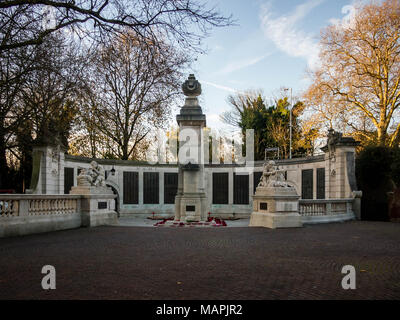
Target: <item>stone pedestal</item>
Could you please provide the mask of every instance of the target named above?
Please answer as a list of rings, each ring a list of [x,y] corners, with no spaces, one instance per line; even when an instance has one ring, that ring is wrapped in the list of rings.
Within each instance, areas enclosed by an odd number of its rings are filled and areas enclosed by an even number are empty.
[[[181,195],[177,195],[175,201],[175,221],[182,221],[191,222],[206,221],[206,197],[205,193],[196,193],[192,194],[186,193]]]
[[[82,226],[87,227],[115,224],[118,222],[117,215],[115,208],[115,202],[114,200],[116,196],[109,187],[103,186],[76,186],[71,188],[70,194],[81,195],[81,204]]]
[[[251,215],[249,226],[260,226],[270,228],[281,228],[302,227],[301,217],[298,212],[298,204],[299,196],[294,187],[261,187],[257,187],[256,192],[253,198],[253,212]]]

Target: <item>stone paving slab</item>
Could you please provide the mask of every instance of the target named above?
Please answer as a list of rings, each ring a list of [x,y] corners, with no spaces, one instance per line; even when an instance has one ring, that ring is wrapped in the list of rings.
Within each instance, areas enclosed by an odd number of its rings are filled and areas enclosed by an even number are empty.
[[[253,299],[400,299],[400,224],[380,222],[354,222],[306,226],[301,228],[272,230],[263,228],[152,228],[115,226],[77,229],[42,234],[0,239],[0,299],[200,299],[204,300]],[[357,272],[357,290],[342,290],[341,285],[341,267],[348,264],[353,265]],[[41,290],[41,270],[44,265],[53,265],[57,272],[57,290]]]

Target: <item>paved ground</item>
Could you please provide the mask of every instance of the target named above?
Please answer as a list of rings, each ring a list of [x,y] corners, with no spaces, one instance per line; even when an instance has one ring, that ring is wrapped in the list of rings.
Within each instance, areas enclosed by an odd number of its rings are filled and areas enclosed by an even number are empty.
[[[0,299],[312,299],[400,299],[400,224],[377,222],[348,222],[344,223],[307,226],[303,228],[274,230],[259,228],[179,228],[101,227],[89,229],[79,229],[13,238],[0,239]],[[48,264],[55,266],[57,273],[57,290],[41,290],[41,267]],[[341,286],[341,267],[348,264],[354,265],[357,271],[357,290],[343,290]]]

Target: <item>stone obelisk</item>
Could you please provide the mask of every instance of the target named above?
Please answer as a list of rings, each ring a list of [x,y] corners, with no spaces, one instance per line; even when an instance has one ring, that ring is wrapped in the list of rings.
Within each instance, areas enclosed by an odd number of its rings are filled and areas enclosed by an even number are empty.
[[[206,125],[206,117],[203,113],[197,97],[201,94],[201,86],[192,73],[182,85],[182,90],[186,97],[185,103],[176,118],[179,126],[179,148],[178,163],[179,167],[178,180],[178,189],[175,201],[175,221],[186,222],[205,221],[207,217],[206,213],[207,209],[206,193],[204,191],[205,180],[204,170],[203,129]]]

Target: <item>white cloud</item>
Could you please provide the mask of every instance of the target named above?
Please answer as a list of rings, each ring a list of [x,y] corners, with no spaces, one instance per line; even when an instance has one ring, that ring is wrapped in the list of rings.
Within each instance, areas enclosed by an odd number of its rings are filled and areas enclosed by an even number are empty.
[[[226,65],[222,70],[217,73],[219,74],[227,74],[253,65],[259,62],[271,54],[269,53],[268,53],[261,56],[253,58],[250,58],[242,60],[232,62]]]
[[[214,87],[220,89],[230,92],[235,93],[239,91],[235,89],[233,89],[233,88],[221,85],[211,82],[203,80],[200,81],[200,82]]]
[[[310,68],[315,68],[318,64],[319,45],[316,39],[314,39],[312,34],[308,34],[302,30],[298,28],[297,24],[311,12],[316,7],[321,4],[324,0],[308,0],[304,4],[298,5],[292,13],[274,18],[270,8],[270,4],[262,7],[261,14],[261,27],[266,37],[270,39],[276,46],[279,49],[291,56],[297,57],[301,57],[306,59]]]

